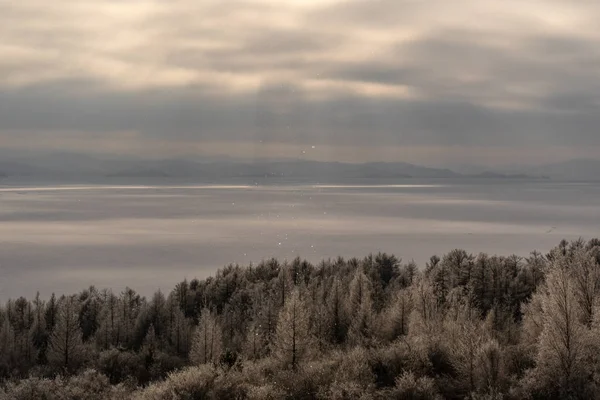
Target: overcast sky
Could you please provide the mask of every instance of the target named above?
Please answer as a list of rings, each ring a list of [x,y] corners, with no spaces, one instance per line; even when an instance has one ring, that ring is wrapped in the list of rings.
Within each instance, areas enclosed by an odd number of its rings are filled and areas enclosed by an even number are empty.
[[[404,161],[430,165],[463,163],[489,165],[541,163],[577,158],[598,158],[600,145],[600,0],[493,1],[311,0],[54,0],[0,0],[0,151],[61,151],[159,158],[219,156],[261,158],[282,157],[347,161]]]

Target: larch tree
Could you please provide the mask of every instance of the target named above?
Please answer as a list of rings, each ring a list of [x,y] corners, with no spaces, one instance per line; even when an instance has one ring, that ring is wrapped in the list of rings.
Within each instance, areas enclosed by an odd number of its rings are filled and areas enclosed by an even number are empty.
[[[15,351],[17,356],[23,363],[28,365],[34,362],[36,353],[29,336],[30,330],[33,324],[33,311],[31,303],[23,297],[21,297],[14,301],[9,301],[7,304],[7,312],[11,323],[15,333]]]
[[[579,381],[586,374],[585,360],[588,334],[585,326],[582,322],[582,312],[575,293],[575,285],[569,273],[569,261],[564,257],[559,256],[551,261],[550,271],[546,276],[546,290],[541,296],[542,328],[537,349],[535,376],[540,383],[546,382],[547,387],[557,387],[560,392],[560,396],[565,398],[575,395],[580,388]]]
[[[385,326],[388,338],[388,339],[393,340],[408,334],[409,318],[414,306],[413,302],[412,293],[409,289],[402,289],[393,294],[392,302],[390,306],[383,315],[385,316]]]
[[[190,359],[194,364],[199,365],[218,362],[223,350],[222,337],[222,327],[216,317],[208,308],[202,309],[199,325],[197,326],[192,339]]]
[[[582,315],[581,314],[582,321],[586,326],[590,327],[594,318],[594,309],[600,299],[600,267],[596,262],[594,255],[588,250],[584,248],[578,248],[573,255],[569,270],[573,280],[575,296],[580,306]]]
[[[9,319],[6,315],[1,322],[0,320],[0,369],[5,369],[10,370],[15,362],[15,333]]]
[[[154,294],[148,308],[148,316],[151,323],[154,327],[158,342],[159,348],[161,351],[168,334],[168,323],[167,302],[164,294],[160,290]]]
[[[430,342],[435,339],[442,324],[443,315],[434,286],[429,277],[421,276],[415,282],[411,288],[411,295],[413,302],[413,311],[410,316],[409,332],[411,336]]]
[[[477,392],[493,394],[501,392],[505,384],[506,378],[503,349],[494,338],[485,342],[480,345],[476,355],[475,366],[475,373],[476,379],[475,381]]]
[[[46,326],[49,332],[53,330],[56,322],[57,317],[58,303],[56,297],[53,292],[50,298],[46,305],[45,312],[45,316]]]
[[[268,355],[270,349],[270,345],[275,335],[277,324],[277,310],[275,306],[276,301],[273,299],[273,295],[268,293],[264,294],[264,288],[262,288],[254,293],[251,314],[251,321],[247,328],[243,350],[244,355],[247,359],[256,360]]]
[[[156,334],[154,326],[151,324],[142,342],[140,353],[142,355],[146,368],[151,368],[155,361],[159,352],[159,339]]]
[[[48,345],[49,335],[46,326],[44,308],[45,310],[45,304],[40,298],[38,292],[33,303],[34,305],[34,321],[29,333],[30,340],[36,352],[36,358],[38,363],[44,363],[46,360],[46,350]]]
[[[324,351],[329,346],[330,332],[331,327],[330,322],[329,309],[327,305],[327,291],[324,284],[313,284],[306,289],[310,295],[307,295],[305,299],[310,310],[310,320],[311,332],[316,339],[320,350]]]
[[[347,311],[344,305],[344,295],[342,286],[338,277],[337,276],[334,280],[328,295],[328,299],[326,303],[329,309],[328,313],[330,320],[330,334],[332,343],[338,345],[342,344],[346,341],[348,329],[348,324]]]
[[[374,314],[372,296],[372,285],[370,279],[360,270],[357,271],[350,285],[350,290],[349,295],[350,299],[349,304],[350,310],[349,314],[351,321],[349,328],[348,337],[350,341],[353,345],[363,345],[369,342],[372,336],[373,330],[373,320]]]
[[[289,267],[286,262],[285,264],[279,266],[279,273],[277,277],[277,281],[276,283],[280,304],[281,307],[285,304],[287,297],[291,291],[293,286],[293,281],[290,276],[290,272]]]
[[[261,333],[260,325],[254,320],[249,326],[247,331],[246,338],[243,348],[243,353],[246,359],[251,361],[255,361],[261,358],[264,353],[263,352],[264,346],[263,337]]]
[[[121,329],[122,333],[122,341],[125,346],[131,346],[134,338],[134,332],[136,321],[142,308],[142,300],[139,294],[138,294],[131,288],[127,287],[121,294],[119,301],[120,310],[119,317],[122,327]]]
[[[538,291],[534,294],[530,300],[522,306],[523,318],[521,328],[521,336],[520,341],[523,348],[530,354],[536,354],[539,338],[544,328],[543,307],[543,301],[547,290],[545,282],[538,287]]]
[[[309,322],[310,316],[309,309],[301,297],[298,288],[290,293],[279,315],[276,332],[273,343],[273,353],[276,358],[286,366],[294,370],[310,355],[310,351],[314,345],[315,341],[311,334]]]
[[[84,343],[94,336],[99,328],[102,303],[98,290],[93,285],[79,294],[80,313],[79,314],[80,326],[82,330],[82,338]]]
[[[109,290],[104,290],[101,295],[103,306],[100,312],[100,325],[96,333],[96,340],[101,349],[105,350],[111,347],[119,345],[121,337],[119,315],[119,299]]]
[[[190,342],[192,329],[189,322],[185,317],[184,313],[179,307],[175,307],[170,324],[169,341],[175,353],[175,354],[183,356],[189,353]]]
[[[532,287],[535,288],[543,281],[546,264],[546,259],[541,253],[537,251],[530,252],[530,256],[525,259],[525,263],[531,282]]]
[[[457,298],[451,295],[450,306],[447,311],[444,323],[444,336],[449,347],[452,358],[451,362],[456,371],[460,385],[465,389],[467,394],[475,391],[477,383],[477,363],[481,346],[491,338],[490,333],[479,318],[478,311],[474,309],[467,299],[463,297]]]
[[[82,354],[82,335],[78,319],[79,311],[79,304],[74,296],[70,296],[62,299],[58,302],[56,324],[51,334],[48,352],[48,361],[57,368],[68,370],[73,370],[79,361]]]

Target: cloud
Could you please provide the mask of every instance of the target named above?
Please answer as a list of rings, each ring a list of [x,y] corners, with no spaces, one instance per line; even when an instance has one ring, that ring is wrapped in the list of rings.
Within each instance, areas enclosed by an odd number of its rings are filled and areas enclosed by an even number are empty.
[[[220,154],[251,150],[258,157],[300,154],[306,146],[318,145],[327,150],[317,158],[366,160],[411,156],[413,162],[431,163],[427,156],[479,159],[474,150],[500,162],[512,163],[516,158],[503,149],[546,148],[546,156],[537,150],[535,160],[588,155],[589,149],[600,146],[600,113],[600,33],[594,27],[600,12],[597,1],[480,2],[469,0],[423,2],[388,0],[303,1],[233,0],[228,2],[179,0],[173,1],[58,0],[50,6],[40,0],[23,2],[0,0],[4,12],[0,16],[0,148],[71,149],[78,152],[126,153],[156,157],[183,154],[187,148]]]

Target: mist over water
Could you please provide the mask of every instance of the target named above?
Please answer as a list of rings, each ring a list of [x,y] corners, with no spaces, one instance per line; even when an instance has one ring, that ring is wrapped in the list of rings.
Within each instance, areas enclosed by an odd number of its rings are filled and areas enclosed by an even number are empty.
[[[597,237],[600,224],[600,184],[573,184],[542,181],[452,182],[436,183],[411,181],[404,185],[281,185],[277,186],[221,185],[103,185],[0,187],[0,300],[22,295],[76,292],[90,285],[121,290],[127,285],[147,295],[159,288],[168,290],[181,279],[203,278],[215,273],[218,268],[230,263],[248,264],[272,257],[292,259],[298,256],[317,262],[323,258],[363,256],[378,251],[393,253],[405,260],[415,259],[421,268],[430,256],[461,247],[473,252],[527,255],[532,249],[547,251],[563,238]]]

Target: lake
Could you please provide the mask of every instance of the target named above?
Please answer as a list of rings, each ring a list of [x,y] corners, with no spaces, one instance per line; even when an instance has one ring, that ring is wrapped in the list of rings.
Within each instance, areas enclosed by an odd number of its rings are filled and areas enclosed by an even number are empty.
[[[22,295],[32,297],[38,291],[46,298],[51,292],[72,293],[91,285],[121,290],[127,285],[147,296],[158,288],[168,291],[180,280],[207,277],[227,263],[247,264],[271,257],[292,259],[299,255],[314,262],[339,255],[363,257],[371,252],[383,251],[394,254],[406,261],[414,259],[421,267],[432,254],[440,255],[454,248],[464,248],[472,252],[526,255],[534,249],[546,252],[562,239],[590,238],[598,235],[600,224],[600,185],[596,183],[562,183],[547,181],[463,181],[417,182],[408,180],[404,185],[272,185],[268,186],[170,185],[93,185],[0,187],[0,300]]]

